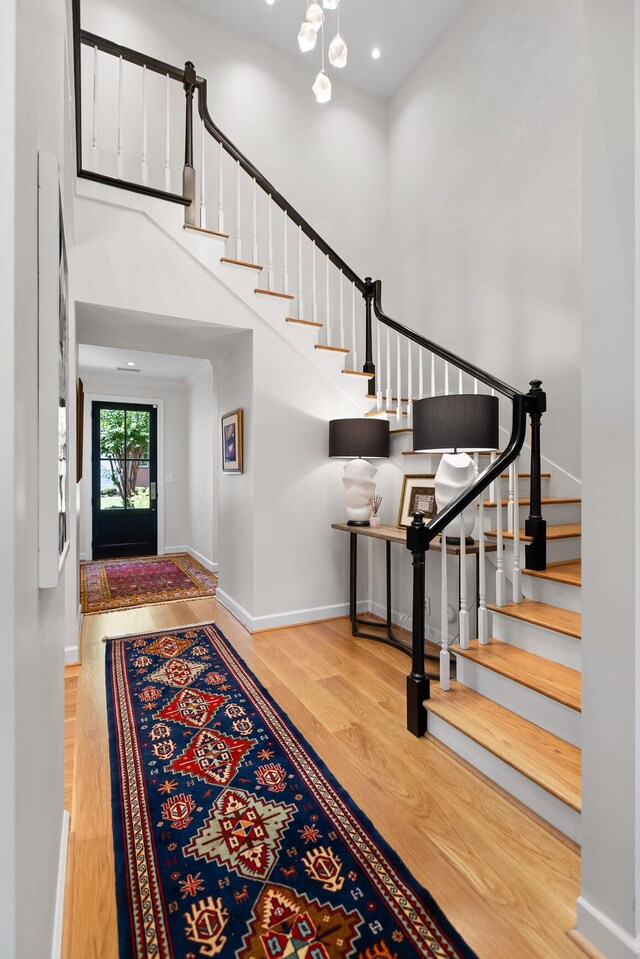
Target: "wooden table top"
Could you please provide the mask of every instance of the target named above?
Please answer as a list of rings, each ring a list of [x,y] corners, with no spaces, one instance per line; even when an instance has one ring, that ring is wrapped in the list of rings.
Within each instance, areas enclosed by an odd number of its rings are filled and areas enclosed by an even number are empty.
[[[332,528],[350,533],[390,542],[406,546],[407,528],[382,524],[376,527],[351,526],[347,524],[333,523]],[[476,555],[479,551],[479,543],[475,541],[473,545],[466,545],[465,551],[467,555]],[[429,550],[442,552],[441,537],[437,536],[430,545]],[[447,543],[447,555],[461,555],[461,547]],[[497,545],[493,543],[485,543],[485,552],[497,552]]]

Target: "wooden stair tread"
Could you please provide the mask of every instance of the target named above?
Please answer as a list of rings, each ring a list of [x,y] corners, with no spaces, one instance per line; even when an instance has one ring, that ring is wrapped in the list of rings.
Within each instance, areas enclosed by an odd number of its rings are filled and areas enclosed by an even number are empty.
[[[258,271],[262,271],[264,268],[263,266],[246,261],[243,261],[232,258],[225,257],[221,257],[221,262],[251,269]]]
[[[182,229],[198,232],[226,240],[229,239],[229,234],[215,231],[204,228],[199,226],[188,224],[184,224]]]
[[[376,401],[378,396],[369,394],[365,394],[365,399],[372,401]],[[408,403],[409,401],[408,397],[401,397],[400,402],[404,403]],[[391,398],[392,402],[398,402],[397,396],[392,396]],[[412,402],[416,402],[413,399]]]
[[[581,559],[576,559],[547,564],[547,569],[539,571],[524,569],[521,572],[526,575],[551,581],[574,586],[581,587]]]
[[[562,498],[554,497],[541,497],[541,505],[554,505],[577,504],[581,504],[581,498],[577,497]],[[493,500],[488,500],[483,502],[483,507],[494,508],[497,506],[497,501]],[[522,506],[530,506],[530,498],[519,498],[518,503]],[[509,503],[509,499],[500,499],[501,507],[508,507]]]
[[[443,692],[438,686],[432,685],[431,698],[424,703],[427,711],[447,722],[475,742],[576,811],[581,811],[581,755],[579,749],[466,687],[454,681],[449,691]]]
[[[546,529],[546,537],[548,541],[572,538],[576,538],[581,536],[581,524],[570,524],[548,525]],[[524,529],[520,529],[520,540],[523,542],[532,542],[533,538],[525,535]],[[490,530],[485,532],[485,536],[491,538],[497,538],[497,530]],[[514,540],[514,534],[503,530],[503,539]]]
[[[579,672],[494,638],[490,638],[485,646],[477,640],[471,640],[468,650],[464,650],[456,643],[451,648],[455,654],[503,676],[544,696],[579,712],[581,711],[581,676]]]
[[[397,416],[397,410],[384,410],[376,410],[365,413],[365,417],[373,417],[383,415]],[[407,411],[401,411],[400,414],[402,416],[407,416]]]
[[[576,612],[525,598],[521,603],[510,603],[502,607],[487,603],[487,608],[494,612],[579,639],[581,638],[581,614]]]
[[[313,347],[316,349],[334,352],[339,352],[347,355],[350,351],[349,349],[331,346],[319,344],[317,344]]]
[[[254,289],[254,293],[264,295],[266,295],[289,300],[293,300],[295,296],[288,294],[258,288]]]
[[[404,428],[390,429],[390,434],[411,433],[413,433],[413,429],[404,427],[406,428]]]
[[[353,375],[365,377],[369,379],[372,379],[372,374],[366,373],[362,371],[354,370],[342,370],[341,373],[348,375]]]
[[[322,323],[296,318],[288,317],[285,322],[318,328],[322,328],[323,324]]]
[[[523,473],[518,473],[518,479],[524,479],[531,478],[531,472],[525,472]],[[547,479],[551,477],[551,472],[542,472],[540,475],[541,479]],[[507,473],[502,473],[500,479],[509,479],[509,474]]]

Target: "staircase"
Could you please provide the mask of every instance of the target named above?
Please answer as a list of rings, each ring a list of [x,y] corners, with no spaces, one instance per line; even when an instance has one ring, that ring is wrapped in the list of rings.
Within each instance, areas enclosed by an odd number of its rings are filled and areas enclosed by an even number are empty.
[[[85,194],[118,186],[121,205],[136,205],[202,266],[342,392],[352,413],[389,420],[394,459],[411,471],[434,472],[439,457],[411,451],[414,400],[449,393],[493,393],[502,403],[503,450],[476,457],[481,476],[453,503],[427,524],[416,521],[406,537],[415,562],[422,556],[422,587],[424,591],[424,556],[437,533],[442,535],[461,510],[479,499],[476,539],[480,542],[480,601],[469,599],[464,551],[461,559],[460,624],[475,620],[478,635],[470,641],[460,627],[460,641],[450,644],[446,602],[442,603],[440,685],[430,687],[424,673],[424,611],[413,605],[413,670],[408,680],[408,727],[418,736],[425,730],[568,836],[580,841],[580,498],[552,495],[553,472],[540,472],[539,435],[545,397],[538,380],[523,394],[389,318],[381,308],[381,284],[359,278],[212,123],[206,104],[206,84],[189,64],[182,70],[81,31],[75,23],[76,103],[93,98],[93,135],[83,129],[78,106],[78,172]],[[145,112],[139,178],[126,179],[121,144],[136,139],[117,130],[112,156],[97,143],[96,83],[98,56],[115,57],[166,77],[167,154],[162,163],[163,185],[148,186],[153,165],[147,151]],[[170,100],[177,90],[186,102],[186,151],[180,186],[171,164],[169,117],[177,114]],[[531,420],[531,472],[520,472],[518,457],[524,448],[527,415]],[[81,47],[93,58],[93,76],[81,77]],[[194,134],[192,107],[197,94],[200,119]],[[455,658],[456,680],[449,682],[451,653]],[[446,589],[447,556],[443,550],[443,581]],[[149,102],[150,116],[166,113]],[[91,169],[84,168],[83,157],[91,157]],[[539,506],[547,518],[546,536]],[[210,191],[214,183],[213,217]]]

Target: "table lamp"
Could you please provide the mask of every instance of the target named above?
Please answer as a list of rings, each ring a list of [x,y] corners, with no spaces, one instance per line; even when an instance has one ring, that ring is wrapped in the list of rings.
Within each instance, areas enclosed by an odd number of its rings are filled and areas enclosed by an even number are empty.
[[[477,476],[477,470],[474,462],[467,454],[471,452],[492,451],[498,449],[499,402],[497,397],[478,394],[454,394],[424,398],[414,402],[413,441],[413,452],[443,453],[435,478],[435,491],[437,508],[439,513],[451,502],[456,499]],[[469,506],[447,528],[446,535],[449,542],[459,544],[463,535],[467,543],[473,544],[471,536],[475,521],[475,509]]]
[[[350,461],[345,466],[343,480],[345,489],[346,509],[349,526],[369,526],[372,509],[371,500],[375,492],[375,483],[372,481],[378,470],[366,460],[370,458],[387,458],[389,454],[389,421],[363,417],[332,420],[329,424],[329,457],[347,457]]]

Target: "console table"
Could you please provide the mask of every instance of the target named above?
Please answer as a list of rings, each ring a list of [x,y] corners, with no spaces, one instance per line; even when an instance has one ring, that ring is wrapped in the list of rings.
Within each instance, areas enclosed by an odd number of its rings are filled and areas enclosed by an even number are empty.
[[[401,641],[394,633],[392,621],[391,596],[391,544],[395,543],[406,547],[407,530],[400,526],[382,525],[375,527],[357,527],[336,523],[331,528],[350,533],[350,571],[349,604],[352,635],[359,638],[365,638],[385,643],[399,649],[408,655],[412,653],[411,646]],[[357,582],[358,536],[362,536],[386,542],[386,623],[377,623],[357,617]],[[476,555],[476,595],[479,591],[479,546],[477,542],[464,548],[467,555]],[[447,543],[446,553],[460,558],[461,552],[460,546]],[[430,545],[430,551],[442,553],[441,539],[438,535]],[[363,624],[370,628],[384,630],[384,635],[368,633],[358,629]],[[497,552],[497,544],[485,543],[485,552]],[[426,653],[426,658],[437,659],[437,654]]]

